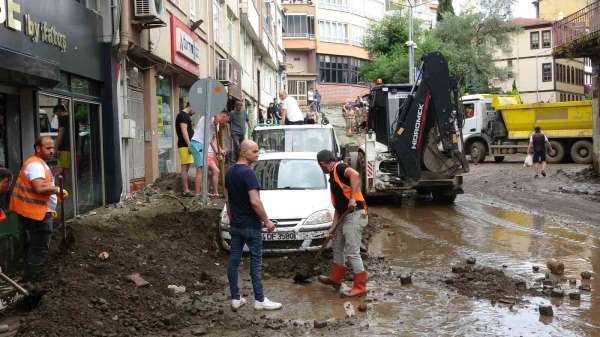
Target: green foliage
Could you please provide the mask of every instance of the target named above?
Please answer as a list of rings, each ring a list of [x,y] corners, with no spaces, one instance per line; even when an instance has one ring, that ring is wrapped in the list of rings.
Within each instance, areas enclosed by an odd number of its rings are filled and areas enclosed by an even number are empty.
[[[437,10],[437,20],[438,22],[443,20],[445,16],[449,15],[453,15],[455,14],[452,2],[452,0],[440,0],[439,3]]]
[[[460,16],[450,15],[445,15],[443,21],[439,22],[434,30],[424,31],[417,27],[414,31],[414,39],[418,45],[415,56],[416,64],[422,55],[434,51],[440,51],[448,61],[450,74],[458,80],[462,90],[474,93],[487,92],[491,89],[490,84],[491,79],[506,76],[506,71],[497,68],[493,61],[494,50],[498,48],[509,49],[510,34],[518,30],[508,19],[510,15],[510,1],[482,0],[485,11],[466,10]],[[380,78],[385,82],[391,83],[408,82],[408,49],[405,45],[408,30],[407,21],[403,14],[399,13],[371,26],[366,39],[366,46],[374,60],[362,68],[362,77],[370,81]],[[502,5],[497,4],[502,1]]]

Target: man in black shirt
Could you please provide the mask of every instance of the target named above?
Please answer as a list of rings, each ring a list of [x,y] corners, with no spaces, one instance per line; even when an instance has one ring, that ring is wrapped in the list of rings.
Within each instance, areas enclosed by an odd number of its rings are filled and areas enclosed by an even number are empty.
[[[188,102],[184,109],[176,116],[176,132],[178,140],[178,152],[180,157],[182,186],[183,196],[193,196],[189,189],[189,179],[188,172],[190,165],[194,163],[190,148],[191,140],[194,133],[191,116],[195,113]]]
[[[544,177],[546,176],[546,149],[551,147],[547,137],[541,132],[541,128],[536,125],[534,134],[531,136],[528,151],[531,154],[533,154],[533,160],[534,164],[535,174],[534,178],[538,178],[540,174]]]
[[[352,289],[341,294],[351,297],[367,294],[366,284],[367,276],[360,253],[360,249],[362,238],[362,231],[368,222],[366,202],[361,192],[361,182],[359,172],[341,162],[337,162],[333,153],[328,150],[322,150],[317,155],[318,163],[325,174],[329,174],[329,179],[333,205],[335,210],[333,224],[327,234],[328,237],[333,236],[332,242],[333,254],[333,265],[329,276],[319,276],[319,282],[339,288],[344,277],[346,269],[346,259],[350,264],[354,273],[354,284]]]

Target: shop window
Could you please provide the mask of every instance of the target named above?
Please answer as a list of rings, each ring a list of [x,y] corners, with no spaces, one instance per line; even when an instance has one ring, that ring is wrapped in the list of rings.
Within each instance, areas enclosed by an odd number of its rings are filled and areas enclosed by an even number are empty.
[[[542,81],[545,82],[552,81],[552,67],[551,63],[545,63],[543,64],[542,65]]]
[[[542,31],[542,47],[545,48],[550,48],[551,46],[551,31],[549,30],[546,30]]]
[[[530,35],[530,48],[533,49],[539,49],[539,32],[531,32]]]
[[[95,81],[71,75],[71,79],[70,83],[71,91],[74,93],[91,96],[100,96],[100,84]]]
[[[175,172],[173,144],[173,124],[171,100],[172,100],[171,81],[169,77],[165,76],[162,79],[157,77],[157,93],[156,97],[157,101],[157,122],[156,133],[158,136],[158,149],[159,173],[162,175],[166,174],[170,172]]]

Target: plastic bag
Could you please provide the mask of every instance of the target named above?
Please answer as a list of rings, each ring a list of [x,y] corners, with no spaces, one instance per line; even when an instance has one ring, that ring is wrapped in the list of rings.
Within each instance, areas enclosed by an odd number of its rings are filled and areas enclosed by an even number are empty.
[[[524,162],[524,167],[531,167],[533,164],[533,156],[532,154],[528,154],[525,159]]]

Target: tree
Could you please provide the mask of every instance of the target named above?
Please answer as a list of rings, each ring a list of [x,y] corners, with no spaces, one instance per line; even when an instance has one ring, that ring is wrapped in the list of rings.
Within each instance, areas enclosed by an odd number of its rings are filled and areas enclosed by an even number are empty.
[[[490,80],[501,76],[505,71],[495,66],[493,56],[496,48],[509,49],[510,34],[518,30],[508,19],[510,15],[510,1],[494,0],[482,0],[482,9],[477,11],[473,9],[465,11],[459,16],[451,15],[446,15],[443,21],[439,22],[435,29],[428,31],[423,31],[417,26],[414,37],[418,45],[416,52],[417,61],[423,54],[434,51],[439,51],[447,58],[451,75],[458,80],[462,91],[474,92],[488,92],[490,88]],[[405,44],[407,40],[407,21],[403,14],[399,13],[371,26],[368,32],[365,45],[371,54],[373,61],[362,68],[362,76],[368,80],[382,79],[386,82],[408,82],[408,52]]]
[[[452,0],[440,0],[438,5],[437,12],[437,21],[439,22],[443,20],[445,15],[453,15],[455,14],[452,2]]]

